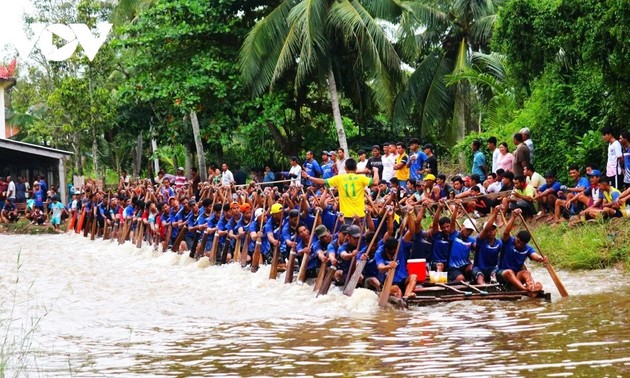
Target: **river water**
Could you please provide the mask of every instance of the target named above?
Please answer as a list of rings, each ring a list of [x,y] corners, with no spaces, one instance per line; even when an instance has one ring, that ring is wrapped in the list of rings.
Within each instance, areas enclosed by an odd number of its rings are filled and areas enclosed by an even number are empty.
[[[335,289],[316,299],[311,287],[268,280],[267,266],[254,275],[233,264],[213,268],[176,254],[155,252],[149,247],[138,249],[128,243],[120,247],[116,242],[92,241],[77,235],[19,236],[0,235],[0,343],[6,376],[77,376],[81,377],[136,376],[356,376],[434,376],[467,377],[506,376],[510,377],[569,376],[630,377],[630,278],[612,270],[559,273],[571,296],[561,300],[545,269],[533,268],[533,273],[553,295],[552,303],[533,300],[513,302],[461,302],[412,309],[408,311],[378,309],[376,294],[358,288],[350,299]]]

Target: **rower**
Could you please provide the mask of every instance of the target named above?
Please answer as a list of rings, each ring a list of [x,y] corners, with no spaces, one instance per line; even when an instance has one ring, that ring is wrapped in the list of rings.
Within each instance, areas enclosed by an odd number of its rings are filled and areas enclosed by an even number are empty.
[[[548,260],[535,252],[534,248],[527,244],[531,240],[531,235],[527,230],[522,230],[517,233],[516,237],[512,237],[510,233],[514,225],[515,220],[522,211],[519,207],[513,210],[512,215],[504,231],[502,240],[503,246],[498,266],[497,274],[497,278],[499,282],[510,285],[519,290],[528,291],[533,294],[542,290],[542,286],[540,282],[534,282],[530,272],[524,268],[524,264],[527,258],[540,262],[546,263]]]
[[[474,258],[472,278],[477,284],[482,285],[488,282],[496,282],[496,269],[498,262],[500,253],[503,245],[502,240],[496,238],[497,229],[496,218],[500,208],[494,207],[488,220],[484,223],[483,228],[477,238],[477,251]]]

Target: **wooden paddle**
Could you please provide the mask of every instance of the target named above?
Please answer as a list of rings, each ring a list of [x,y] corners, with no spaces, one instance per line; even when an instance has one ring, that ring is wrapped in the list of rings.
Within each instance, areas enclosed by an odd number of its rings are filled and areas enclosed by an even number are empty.
[[[77,214],[76,209],[70,219],[70,222],[66,231],[69,233],[70,233],[75,230],[74,229],[76,222],[77,218]]]
[[[293,246],[290,250],[289,256],[287,261],[285,275],[285,279],[284,283],[287,284],[292,282],[293,280],[293,275],[295,267],[295,258],[296,252],[294,247]]]
[[[221,205],[221,211],[219,217],[217,221],[216,230],[214,231],[212,247],[208,256],[211,266],[216,264],[218,244],[219,240],[219,223],[224,215],[224,209],[226,201],[227,195],[226,195]],[[202,243],[202,248],[206,247],[204,243]],[[207,229],[204,238],[208,234]],[[219,193],[222,194],[222,188]]]
[[[272,262],[270,271],[269,276],[269,280],[273,279],[273,280],[277,279],[278,264],[279,254],[280,242],[277,243],[279,244],[275,246],[274,249],[272,257]],[[282,216],[280,224],[280,232],[281,234],[282,230],[284,222],[284,216]]]
[[[386,307],[388,303],[391,289],[392,286],[396,268],[389,270],[386,277],[382,290],[380,294],[378,303],[380,307]],[[398,245],[392,261],[397,261],[397,257],[405,234],[404,229],[406,225],[408,217],[406,215],[400,226],[400,236],[398,241]]]
[[[472,294],[472,292],[466,291],[462,291],[453,287],[450,286],[443,283],[437,283],[434,285],[438,286],[443,287],[447,289],[451,290],[459,294],[462,294],[466,296],[471,296]]]
[[[142,246],[142,244],[144,236],[144,223],[141,218],[139,221],[139,224],[137,228],[138,234],[136,240],[136,248],[140,249]]]
[[[226,239],[225,243],[224,244],[223,249],[221,253],[220,261],[220,265],[225,264],[227,260],[227,256],[229,252],[229,249],[230,245],[229,240]]]
[[[321,295],[326,295],[332,283],[335,273],[338,269],[333,265],[332,265],[326,269],[326,274],[320,287],[317,296],[316,294],[316,298]]]
[[[302,260],[297,279],[296,283],[302,284],[305,282],[307,269],[310,258],[310,254],[303,253]],[[316,212],[314,222],[313,220],[313,225],[311,230],[307,248],[311,248],[316,227],[320,212],[320,208],[316,208]]]
[[[562,297],[568,297],[569,295],[566,289],[549,261],[544,264],[554,283],[559,292]],[[531,239],[535,245],[539,254],[544,258],[543,252],[534,237],[529,228],[529,227],[521,213],[518,213],[519,216],[523,225],[531,235]]]
[[[179,232],[177,237],[173,244],[172,249],[172,251],[176,253],[179,252],[179,247],[181,243],[184,239],[186,233],[188,229],[187,225],[183,225],[180,231]]]
[[[348,282],[350,278],[354,274],[356,266],[356,255],[352,257],[348,270],[348,272],[344,278],[345,285],[344,286],[343,291],[345,291],[348,286]],[[361,242],[363,238],[363,227],[361,227],[362,231],[358,240],[356,248],[357,253],[357,255],[360,248]],[[356,282],[355,285],[356,287]]]
[[[354,272],[344,287],[343,294],[347,296],[352,296],[358,282],[367,262],[367,259],[362,259],[358,263]],[[373,237],[368,246],[365,253],[368,255],[378,237],[382,226],[386,223],[385,218],[383,218],[373,236]]]
[[[260,216],[260,226],[259,231],[261,234],[261,240],[257,240],[255,244],[255,248],[252,256],[250,270],[253,273],[257,272],[259,268],[261,256],[262,237],[266,237],[261,233],[263,233],[264,221],[266,211],[265,209],[267,198],[263,202],[263,208],[262,206],[263,211]]]

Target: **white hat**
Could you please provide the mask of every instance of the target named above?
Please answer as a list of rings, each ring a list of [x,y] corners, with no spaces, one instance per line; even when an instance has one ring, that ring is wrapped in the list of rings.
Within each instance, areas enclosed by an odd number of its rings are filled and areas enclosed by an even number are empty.
[[[466,219],[463,224],[463,228],[474,230],[476,229],[475,225],[473,223],[470,219]]]
[[[487,226],[489,222],[485,222],[483,225],[484,230]],[[492,225],[496,228],[498,227],[496,222],[493,222]]]
[[[181,171],[179,170],[184,171],[184,168],[180,166],[180,168],[179,166],[177,170],[179,171]]]
[[[524,128],[523,128],[518,132],[521,134],[525,134],[530,135],[530,129],[526,127]]]
[[[257,208],[254,214],[256,219],[257,219],[263,214],[264,210],[262,208],[258,208],[258,210]]]

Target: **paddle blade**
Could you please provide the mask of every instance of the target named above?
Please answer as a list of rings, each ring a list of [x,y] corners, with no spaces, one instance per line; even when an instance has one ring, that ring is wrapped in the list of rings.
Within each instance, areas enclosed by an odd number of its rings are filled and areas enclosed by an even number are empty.
[[[563,298],[569,296],[569,295],[566,289],[560,279],[557,275],[554,269],[550,263],[547,263],[546,266],[547,270],[560,294]]]
[[[345,287],[342,293],[347,296],[352,296],[353,293],[359,280],[363,270],[368,260],[360,260],[356,267],[354,272],[347,282]]]

